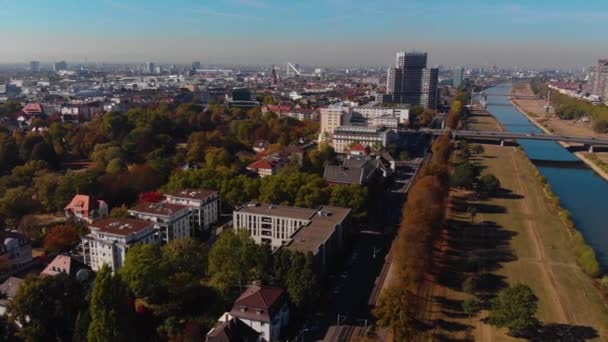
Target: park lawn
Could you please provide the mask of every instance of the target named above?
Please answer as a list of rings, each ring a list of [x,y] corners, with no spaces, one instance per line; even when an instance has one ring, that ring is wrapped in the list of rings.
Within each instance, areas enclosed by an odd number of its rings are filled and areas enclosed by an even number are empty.
[[[517,260],[503,263],[501,268],[495,273],[505,276],[508,284],[524,283],[530,286],[539,298],[538,318],[544,323],[564,323],[594,327],[602,338],[608,338],[608,311],[599,293],[594,287],[592,282],[576,264],[576,258],[572,251],[570,240],[570,233],[550,205],[540,182],[534,174],[533,167],[523,152],[516,148],[491,145],[484,145],[485,151],[481,163],[486,168],[483,172],[493,173],[499,178],[504,189],[510,190],[512,195],[519,195],[524,197],[493,198],[485,203],[505,208],[504,212],[480,213],[475,220],[493,221],[506,230],[515,233],[511,241],[511,247]],[[493,329],[493,335],[497,338],[503,334]]]

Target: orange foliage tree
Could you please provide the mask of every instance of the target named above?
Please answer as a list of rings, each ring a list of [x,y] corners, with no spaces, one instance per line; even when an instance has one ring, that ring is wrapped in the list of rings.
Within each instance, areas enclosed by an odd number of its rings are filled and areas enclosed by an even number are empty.
[[[44,247],[47,251],[52,252],[61,252],[66,250],[81,240],[75,227],[68,225],[60,225],[50,228],[44,238]]]

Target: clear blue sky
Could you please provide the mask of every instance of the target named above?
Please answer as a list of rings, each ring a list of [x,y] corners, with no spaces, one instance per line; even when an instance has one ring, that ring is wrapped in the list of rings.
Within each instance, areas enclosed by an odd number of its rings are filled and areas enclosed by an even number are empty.
[[[0,31],[3,38],[3,47],[0,51],[0,62],[26,61],[30,59],[51,60],[63,59],[74,60],[137,61],[146,60],[183,62],[196,59],[203,62],[272,63],[289,60],[303,64],[361,64],[384,65],[392,62],[395,50],[429,50],[431,63],[454,64],[491,64],[569,66],[591,64],[595,58],[608,56],[608,0],[567,1],[559,0],[461,0],[214,0],[171,0],[167,1],[123,0],[0,0]]]

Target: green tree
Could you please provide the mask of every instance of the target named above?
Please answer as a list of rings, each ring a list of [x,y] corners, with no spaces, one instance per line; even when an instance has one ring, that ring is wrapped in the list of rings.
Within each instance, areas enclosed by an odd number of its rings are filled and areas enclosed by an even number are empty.
[[[125,341],[133,341],[135,336],[134,325],[134,313],[133,306],[129,297],[127,287],[123,284],[119,275],[112,275],[111,269],[105,264],[101,270],[97,273],[90,299],[90,322],[87,334],[87,341],[92,342]]]
[[[484,174],[480,179],[479,184],[479,188],[480,192],[488,194],[495,194],[499,189],[500,191],[501,186],[500,182],[497,177],[492,174]]]
[[[231,289],[238,287],[241,292],[250,281],[252,281],[255,274],[255,257],[257,248],[258,248],[245,230],[241,230],[236,233],[231,231],[226,231],[221,234],[219,238],[213,245],[209,254],[209,273],[211,280],[215,287],[224,292],[228,292]]]
[[[23,325],[17,334],[27,341],[71,341],[74,329],[74,325],[79,311],[85,304],[84,299],[84,290],[78,282],[66,274],[59,274],[52,277],[39,278],[32,276],[26,278],[19,288],[16,295],[10,302],[7,309],[9,320],[19,322]]]
[[[464,313],[470,317],[471,316],[475,315],[480,311],[482,307],[482,303],[478,300],[474,298],[470,298],[463,301],[462,305],[462,309]]]
[[[464,163],[456,166],[454,171],[450,177],[450,184],[455,187],[469,189],[473,186],[474,180],[475,182],[476,172],[474,166],[468,163]]]
[[[367,211],[368,189],[362,185],[338,185],[331,188],[330,203],[331,205],[343,207],[352,208],[352,217],[356,219],[362,219],[367,217]]]
[[[529,286],[522,284],[509,287],[500,291],[497,297],[493,300],[491,312],[489,318],[490,324],[500,327],[505,327],[509,329],[509,334],[515,336],[519,336],[531,328],[537,325],[538,321],[536,315],[538,300]]]
[[[105,171],[109,174],[114,175],[121,173],[127,170],[126,164],[119,158],[114,158],[108,163]]]
[[[174,273],[185,273],[189,275],[189,277],[199,280],[205,277],[207,272],[207,262],[208,252],[207,247],[190,238],[185,238],[172,241],[162,247],[162,259],[165,264],[167,269]]]
[[[38,204],[32,197],[32,191],[24,187],[20,186],[20,187],[8,189],[0,199],[0,215],[9,223],[15,224],[25,215],[34,212],[38,208]]]
[[[140,298],[147,298],[153,302],[158,298],[163,287],[162,283],[166,278],[166,272],[161,262],[162,258],[161,251],[158,245],[152,244],[139,244],[130,248],[126,257],[124,264],[119,271],[121,277],[135,295]]]
[[[115,218],[126,218],[129,216],[128,207],[125,205],[121,205],[123,206],[111,208],[113,209],[111,210],[110,214],[110,217]]]
[[[308,316],[314,313],[320,297],[320,289],[314,268],[314,262],[312,254],[305,255],[301,253],[294,253],[291,259],[291,266],[287,275],[287,292],[291,300],[298,312]]]

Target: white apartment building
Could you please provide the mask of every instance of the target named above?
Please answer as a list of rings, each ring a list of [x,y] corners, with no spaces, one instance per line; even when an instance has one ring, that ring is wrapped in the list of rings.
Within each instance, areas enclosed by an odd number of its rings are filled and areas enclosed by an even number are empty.
[[[385,147],[393,141],[397,135],[393,130],[382,127],[352,126],[341,126],[335,129],[333,138],[332,145],[336,153],[345,153],[348,148],[354,143],[358,143],[366,147],[372,147],[377,144],[380,146]]]
[[[233,225],[235,230],[247,230],[254,241],[258,244],[269,244],[273,250],[284,248],[294,251],[306,253],[310,252],[317,257],[319,262],[324,270],[326,263],[331,262],[331,256],[342,247],[344,223],[350,213],[351,209],[331,206],[324,206],[314,209],[268,204],[261,204],[250,202],[238,208],[233,213]]]
[[[398,107],[396,108],[384,107],[362,106],[360,107],[356,107],[352,109],[354,113],[358,113],[365,118],[369,119],[373,119],[381,117],[390,117],[397,118],[399,123],[406,124],[409,120],[409,108],[405,107]]]
[[[152,222],[155,229],[158,230],[161,243],[167,243],[177,239],[184,238],[192,236],[190,221],[191,212],[189,206],[164,202],[156,203],[141,203],[128,211],[130,215],[138,219]]]
[[[90,233],[82,238],[84,262],[95,271],[99,271],[105,263],[111,268],[113,272],[118,270],[124,263],[128,249],[136,244],[143,243],[157,243],[157,237],[155,228],[153,223],[141,220],[133,219],[127,219],[108,218],[95,221],[89,225]]]
[[[196,230],[205,231],[210,230],[212,224],[218,222],[221,208],[220,197],[217,191],[202,189],[181,189],[165,194],[166,202],[173,204],[184,205],[190,208],[191,216],[191,227]]]
[[[348,124],[350,121],[351,108],[341,106],[329,106],[329,107],[320,109],[321,122],[320,129],[321,131],[319,139],[320,141],[331,140],[333,136],[334,131],[337,127]]]

